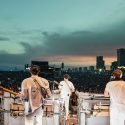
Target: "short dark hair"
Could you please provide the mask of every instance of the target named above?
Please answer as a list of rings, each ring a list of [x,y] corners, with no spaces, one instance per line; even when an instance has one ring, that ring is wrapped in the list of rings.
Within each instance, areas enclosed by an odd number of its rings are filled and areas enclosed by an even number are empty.
[[[31,74],[36,75],[38,75],[40,71],[40,70],[39,66],[35,65],[31,65],[31,66],[30,70]]]
[[[65,74],[64,77],[66,79],[70,79],[71,77],[67,74]]]

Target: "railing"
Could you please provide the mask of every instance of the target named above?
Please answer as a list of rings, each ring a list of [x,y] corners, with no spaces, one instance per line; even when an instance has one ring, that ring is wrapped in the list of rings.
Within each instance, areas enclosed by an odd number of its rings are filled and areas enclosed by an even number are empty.
[[[11,90],[3,87],[1,86],[0,85],[0,89],[4,91],[8,92],[12,94],[17,95],[18,93]]]
[[[109,113],[110,99],[107,97],[102,96],[104,95],[90,95],[86,96],[80,96],[79,98],[78,119],[78,124],[81,125],[105,125],[103,124],[109,125]]]

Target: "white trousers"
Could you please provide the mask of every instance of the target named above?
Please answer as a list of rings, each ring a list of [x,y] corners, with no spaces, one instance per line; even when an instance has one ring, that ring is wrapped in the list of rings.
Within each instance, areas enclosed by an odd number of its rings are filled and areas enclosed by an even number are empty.
[[[42,125],[42,124],[43,110],[41,106],[40,108],[39,108],[33,113],[29,115],[25,116],[25,125]]]
[[[110,107],[110,125],[125,125],[125,112],[120,111],[116,108],[118,107],[112,107],[114,106]]]
[[[65,109],[66,116],[66,120],[67,120],[69,113],[69,96],[68,96],[64,98],[63,98]]]

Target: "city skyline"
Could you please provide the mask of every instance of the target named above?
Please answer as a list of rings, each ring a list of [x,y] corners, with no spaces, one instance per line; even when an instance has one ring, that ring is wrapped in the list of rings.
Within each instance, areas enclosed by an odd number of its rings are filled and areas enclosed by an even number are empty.
[[[0,69],[10,67],[24,67],[24,64],[29,64],[33,60],[44,61],[48,61],[54,64],[61,64],[63,61],[65,65],[76,66],[87,66],[96,65],[96,56],[103,56],[105,61],[105,65],[111,65],[111,61],[112,62],[117,60],[117,49],[121,48],[125,48],[125,13],[124,15],[125,7],[125,1],[121,0],[104,0],[106,1],[91,0],[87,1],[83,0],[79,0],[75,1],[71,0],[67,1],[67,0],[60,1],[56,0],[51,1],[39,0],[38,1],[30,0],[24,1],[26,0],[19,1],[15,0],[11,1],[7,0],[5,1],[0,1],[0,59]]]

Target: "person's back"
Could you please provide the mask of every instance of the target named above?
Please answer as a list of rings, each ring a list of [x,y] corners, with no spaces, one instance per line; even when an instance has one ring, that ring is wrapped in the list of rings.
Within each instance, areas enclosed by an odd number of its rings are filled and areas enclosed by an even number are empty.
[[[42,96],[39,90],[38,91],[38,86],[36,86],[36,82],[35,84],[34,79],[37,80],[40,86],[47,88],[50,86],[48,85],[44,85],[47,84],[47,80],[36,75],[32,76],[23,80],[22,84],[22,88],[23,92],[25,92],[23,95],[25,96],[24,99],[27,99],[28,96],[28,100],[29,99],[32,111],[33,113],[35,109],[39,108],[42,104],[43,97]]]
[[[64,75],[64,80],[60,82],[59,87],[60,92],[60,96],[63,100],[64,105],[65,105],[66,119],[68,118],[69,110],[69,98],[71,94],[74,90],[74,87],[72,82],[70,81],[69,80],[70,76],[67,74]]]
[[[31,77],[27,78],[23,80],[21,90],[22,88],[22,94],[21,94],[23,101],[24,99],[25,111],[25,125],[42,125],[43,108],[43,96],[41,92],[41,89],[39,88],[44,87],[42,88],[46,89],[48,95],[51,95],[51,93],[49,93],[49,84],[47,80],[38,76],[38,75],[40,71],[39,67],[35,65],[32,65],[30,69]]]
[[[125,93],[125,81],[119,80],[121,81],[112,81],[107,84],[108,91],[110,96],[111,101],[111,105],[117,105],[115,104],[120,105],[125,105],[125,95],[124,97]],[[121,111],[123,111],[123,109],[121,109],[118,105],[118,109]]]
[[[70,81],[66,81],[65,83],[65,81],[61,81],[60,84],[59,88],[61,89],[60,94],[61,98],[68,97],[66,96],[71,94],[71,92],[69,86],[72,87],[73,86],[71,82]],[[67,86],[67,84],[68,84],[68,85]]]
[[[104,94],[106,96],[110,96],[111,103],[110,106],[110,125],[124,125],[125,121],[125,95],[124,97],[125,89],[125,81],[122,80],[122,71],[118,69],[114,71],[113,74],[113,79],[111,79],[111,81],[107,83]]]

